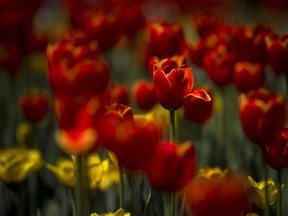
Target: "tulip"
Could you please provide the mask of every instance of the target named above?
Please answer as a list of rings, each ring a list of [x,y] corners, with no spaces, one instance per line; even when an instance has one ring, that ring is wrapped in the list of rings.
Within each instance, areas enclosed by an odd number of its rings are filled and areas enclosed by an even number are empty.
[[[121,85],[113,85],[108,88],[105,94],[106,94],[107,100],[112,100],[110,101],[111,102],[107,101],[108,105],[111,104],[117,103],[118,104],[122,104],[128,106],[129,106],[129,98],[128,91],[126,87],[127,86]]]
[[[208,101],[212,100],[205,91],[201,89],[193,90],[194,78],[191,67],[185,65],[178,67],[177,62],[172,59],[162,59],[159,63],[154,65],[153,79],[155,92],[159,102],[165,109],[170,110],[175,110],[179,108],[183,105],[185,99],[190,96],[199,98]]]
[[[16,183],[23,182],[30,175],[34,173],[39,170],[42,166],[43,161],[42,160],[40,151],[39,151],[35,149],[29,149],[14,147],[12,148],[2,149],[0,152],[0,179],[1,179],[6,183]]]
[[[198,216],[205,216],[209,215],[218,216],[239,216],[244,215],[248,213],[249,205],[247,201],[246,193],[245,189],[244,184],[239,178],[235,176],[230,174],[226,171],[222,173],[218,171],[215,174],[215,170],[211,176],[211,174],[207,175],[203,174],[203,173],[193,179],[193,181],[186,187],[184,191],[186,195],[188,205],[194,214]],[[207,174],[207,171],[203,172]]]
[[[125,211],[121,208],[116,211],[117,212],[111,213],[112,212],[104,213],[99,215],[95,213],[93,213],[89,216],[130,216],[130,213],[128,212],[123,212]]]
[[[159,141],[161,136],[161,132],[160,127],[158,122],[152,121],[146,122],[140,121],[126,120],[128,121],[118,122],[105,121],[102,126],[103,129],[107,131],[105,136],[106,140],[105,144],[108,149],[115,153],[118,160],[119,166],[132,171],[139,170],[143,169],[143,168],[149,159],[156,145]]]
[[[247,190],[248,192],[248,196],[251,201],[250,202],[255,204],[258,207],[262,209],[264,209],[267,202],[267,204],[270,206],[274,204],[276,200],[278,192],[277,187],[275,183],[272,179],[262,180],[259,182],[258,183],[253,180],[252,177],[248,176],[246,183]],[[267,197],[268,199],[266,203],[266,201],[265,196],[265,190],[267,190]]]
[[[184,112],[184,116],[189,120],[193,122],[202,123],[206,122],[211,117],[213,109],[213,100],[212,91],[206,87],[201,88],[204,89],[212,100],[208,101],[208,102],[198,98],[194,97],[187,97],[183,105]]]
[[[277,134],[283,127],[286,116],[286,108],[284,96],[282,95],[267,91],[264,89],[259,89],[251,91],[246,95],[242,93],[239,98],[239,102],[240,116],[243,130],[246,136],[252,141],[256,144],[263,147],[273,141]]]
[[[208,75],[213,82],[217,85],[221,86],[225,86],[231,83],[232,83],[233,79],[235,60],[235,56],[236,57],[234,53],[228,51],[228,47],[225,45],[221,45],[216,47],[206,54],[203,61],[204,67]]]
[[[263,87],[265,79],[264,74],[263,66],[259,64],[254,64],[247,62],[238,62],[237,64],[236,62],[234,69],[235,69],[234,76],[234,81],[239,91],[242,92],[246,93],[250,91],[250,90],[257,89]]]
[[[279,36],[275,36],[269,39],[268,37],[266,41],[267,42],[268,58],[268,64],[276,74],[282,73],[287,74],[288,72],[287,60],[288,58],[288,36],[286,35],[281,37]]]
[[[76,180],[75,171],[75,167],[74,163],[71,159],[65,158],[59,158],[56,163],[56,165],[48,164],[47,163],[46,168],[54,174],[56,174],[55,175],[60,183],[65,186],[70,187],[74,187]]]
[[[146,63],[148,63],[151,57],[156,56],[161,59],[162,58],[171,57],[175,55],[181,55],[185,53],[187,49],[187,45],[185,39],[182,26],[178,23],[173,24],[161,23],[154,23],[149,26],[150,39],[147,46],[146,55]]]
[[[46,94],[40,93],[37,93],[33,94],[23,95],[20,99],[20,105],[24,115],[27,120],[32,122],[37,123],[43,120],[47,114],[48,110],[48,99]]]
[[[139,107],[145,110],[149,110],[153,108],[157,102],[157,97],[156,97],[154,88],[153,83],[151,83],[145,80],[138,80],[138,81],[134,83],[132,91],[135,99],[138,106]]]
[[[188,184],[192,179],[194,175],[195,165],[196,161],[194,145],[190,142],[187,142],[180,145],[170,142],[160,142],[156,147],[150,160],[148,161],[144,170],[152,187],[156,190],[168,192],[177,192]],[[169,167],[169,169],[166,168]]]
[[[288,167],[288,153],[286,150],[288,146],[288,129],[286,128],[285,128],[278,132],[278,133],[276,137],[271,143],[266,146],[265,151],[265,160],[267,164],[275,169],[283,169]]]

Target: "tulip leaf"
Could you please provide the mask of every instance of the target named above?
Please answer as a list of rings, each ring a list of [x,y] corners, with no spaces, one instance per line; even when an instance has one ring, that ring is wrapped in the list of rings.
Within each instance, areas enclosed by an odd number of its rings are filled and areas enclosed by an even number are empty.
[[[149,192],[146,205],[145,207],[143,216],[151,216],[152,214],[151,215],[152,203],[152,193],[150,189]]]

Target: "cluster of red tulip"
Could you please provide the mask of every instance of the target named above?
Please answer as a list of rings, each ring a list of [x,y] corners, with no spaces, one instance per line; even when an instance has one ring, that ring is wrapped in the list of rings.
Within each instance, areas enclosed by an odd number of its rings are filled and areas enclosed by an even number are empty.
[[[192,141],[182,141],[181,137],[175,137],[175,111],[182,110],[181,114],[176,116],[200,124],[206,123],[212,116],[214,100],[213,87],[223,88],[234,83],[239,93],[239,115],[245,136],[260,147],[266,163],[278,171],[288,167],[288,130],[285,126],[286,120],[286,102],[283,94],[270,91],[266,85],[266,69],[275,76],[288,76],[288,35],[279,35],[270,27],[260,25],[234,25],[225,22],[212,13],[192,17],[192,21],[200,39],[195,42],[188,42],[183,23],[162,19],[155,19],[145,10],[153,5],[153,1],[114,0],[90,2],[75,0],[65,0],[64,4],[71,24],[70,29],[57,41],[50,42],[46,49],[47,75],[49,86],[52,92],[52,107],[54,116],[57,120],[56,139],[63,150],[68,154],[83,155],[106,149],[116,154],[118,165],[128,174],[143,172],[153,190],[172,193],[180,192],[175,207],[181,202],[188,204],[190,210],[184,210],[199,216],[215,215],[228,216],[244,216],[256,209],[244,183],[238,176],[230,175],[212,177],[194,176],[196,170],[197,150]],[[5,29],[0,36],[0,65],[13,75],[20,69],[22,59],[31,51],[43,51],[47,41],[37,38],[33,30],[33,18],[41,1],[31,2],[30,6],[22,10],[17,0],[10,3],[0,2],[0,29]],[[108,54],[117,46],[140,50],[139,64],[146,71],[147,79],[131,80],[131,91],[128,86],[118,84]],[[35,123],[43,122],[50,108],[49,101],[50,97],[46,91],[35,91],[21,97],[20,104],[26,120]],[[195,65],[204,69],[212,83],[194,88],[194,74],[190,65]],[[164,5],[175,6],[182,12],[189,13],[197,6],[196,1],[184,1],[163,0],[158,2]],[[170,139],[165,138],[168,133],[166,118],[164,113],[170,111]],[[220,0],[207,0],[200,4],[204,6],[219,4]],[[158,105],[160,105],[163,119],[158,118]],[[124,70],[121,76],[126,75]]]

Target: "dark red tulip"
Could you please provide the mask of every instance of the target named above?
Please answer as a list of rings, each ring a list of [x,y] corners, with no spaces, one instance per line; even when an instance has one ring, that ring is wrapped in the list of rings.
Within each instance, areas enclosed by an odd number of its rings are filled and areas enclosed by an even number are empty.
[[[107,141],[105,146],[116,154],[119,164],[119,165],[130,171],[143,170],[150,158],[153,152],[155,147],[159,141],[161,136],[161,129],[158,122],[151,121],[144,123],[140,121],[135,121],[130,120],[121,122],[109,121],[105,121],[102,127],[106,128],[106,134],[110,136]]]
[[[193,122],[202,123],[203,123],[209,120],[212,114],[213,108],[213,96],[212,92],[209,88],[205,87],[201,87],[201,89],[205,90],[210,97],[212,99],[209,101],[205,101],[201,99],[194,97],[187,97],[183,105],[184,112],[184,116],[189,120]]]
[[[229,84],[233,82],[234,69],[235,61],[235,56],[233,53],[229,53],[228,51],[228,47],[224,45],[221,45],[216,47],[205,55],[203,62],[207,73],[212,81],[216,84],[220,86],[224,86]]]
[[[284,128],[280,131],[279,131],[275,139],[270,144],[266,146],[265,151],[265,160],[268,165],[276,169],[283,169],[288,167],[288,150],[287,152],[288,146],[288,128]]]
[[[252,141],[258,145],[265,147],[265,145],[271,143],[275,138],[277,134],[283,127],[285,121],[286,115],[286,109],[285,100],[283,95],[277,94],[264,89],[251,90],[247,95],[241,94],[239,98],[239,104],[240,116],[243,130],[246,136]]]
[[[257,89],[263,87],[265,80],[264,72],[263,67],[261,64],[255,64],[248,62],[237,62],[234,68],[235,69],[234,76],[234,81],[239,91],[245,93],[249,92],[250,90]]]
[[[36,93],[34,94],[30,94],[22,96],[20,100],[20,105],[24,115],[27,120],[36,123],[40,122],[46,117],[48,110],[48,98],[46,94],[40,93]]]
[[[106,93],[107,101],[109,104],[115,104],[113,103],[122,104],[128,106],[129,106],[129,98],[128,91],[126,86],[122,85],[118,84],[120,85],[113,85],[108,88]],[[110,102],[108,102],[109,101],[110,99]]]
[[[151,57],[156,56],[161,59],[164,58],[171,57],[175,55],[180,55],[184,54],[187,50],[187,46],[184,35],[182,27],[179,23],[171,24],[154,23],[149,26],[149,32],[150,36],[146,52],[146,61],[147,65],[148,63],[151,58]]]
[[[250,206],[248,203],[245,186],[243,182],[237,177],[232,175],[222,174],[224,175],[202,176],[204,175],[197,176],[185,190],[186,197],[188,205],[192,211],[196,216],[206,216],[210,215],[217,216],[237,216],[246,215],[249,211]]]
[[[275,36],[269,39],[270,38],[267,39],[268,59],[268,64],[276,74],[282,73],[287,74],[288,74],[288,67],[287,63],[288,59],[288,35],[286,35],[281,37],[279,36]]]
[[[158,100],[157,99],[154,88],[153,83],[145,80],[138,80],[138,81],[134,83],[132,91],[137,105],[142,109],[147,110],[149,110],[155,106]]]
[[[152,187],[156,190],[168,192],[175,192],[181,189],[187,185],[192,179],[194,175],[196,160],[195,154],[195,150],[193,144],[189,142],[178,145],[178,144],[170,142],[160,142],[156,147],[153,154],[152,159],[148,160],[146,165],[145,172],[147,176]]]

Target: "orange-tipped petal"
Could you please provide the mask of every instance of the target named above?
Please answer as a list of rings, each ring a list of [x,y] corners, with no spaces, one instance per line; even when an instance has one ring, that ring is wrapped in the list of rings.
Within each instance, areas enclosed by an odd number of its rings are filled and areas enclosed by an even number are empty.
[[[201,99],[208,102],[211,101],[211,97],[209,95],[205,90],[201,89],[198,89],[194,90],[183,99],[185,99],[191,96]]]

